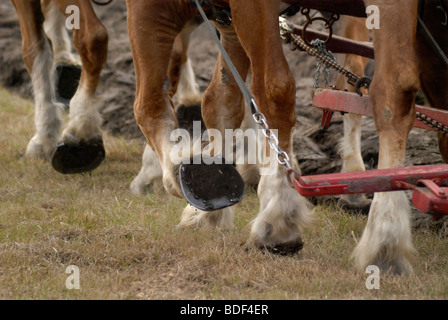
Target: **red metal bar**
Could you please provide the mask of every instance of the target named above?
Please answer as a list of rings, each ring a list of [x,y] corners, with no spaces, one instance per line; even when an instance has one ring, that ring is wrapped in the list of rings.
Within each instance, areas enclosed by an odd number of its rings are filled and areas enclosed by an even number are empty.
[[[436,221],[443,216],[448,214],[448,173],[448,165],[445,164],[441,165],[417,166],[400,168],[333,174],[300,177],[295,171],[289,171],[287,175],[289,183],[303,196],[318,196],[348,194],[367,193],[384,192],[404,190],[412,190],[413,194],[412,201],[415,207],[424,213],[431,214]]]
[[[418,185],[420,180],[432,180],[439,186],[448,186],[448,164],[438,165],[414,166],[399,168],[373,170],[358,172],[338,173],[299,177],[293,180],[294,187],[302,196],[318,196],[342,194],[352,194],[367,193],[384,192],[402,190],[409,190],[413,186]]]
[[[365,95],[362,97],[354,93],[328,88],[319,88],[314,91],[313,106],[327,111],[353,113],[373,117],[373,110],[371,101],[369,96]],[[437,109],[425,106],[416,105],[416,111],[417,111],[436,120],[444,125],[448,126],[448,110]],[[414,122],[415,127],[434,131],[433,128],[416,119]]]
[[[415,188],[413,194],[412,201],[415,207],[424,213],[431,214],[435,220],[439,219],[444,215],[448,215],[448,202],[446,198],[442,198],[433,193],[431,189],[425,188]],[[441,188],[442,192],[446,192],[448,188]]]

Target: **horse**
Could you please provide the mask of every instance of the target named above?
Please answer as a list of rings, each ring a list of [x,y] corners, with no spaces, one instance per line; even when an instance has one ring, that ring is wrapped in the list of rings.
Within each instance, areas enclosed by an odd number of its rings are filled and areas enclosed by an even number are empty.
[[[379,168],[392,168],[404,165],[406,141],[415,116],[414,100],[421,83],[439,107],[447,105],[439,86],[424,86],[430,82],[420,75],[420,70],[430,70],[430,63],[442,67],[435,59],[426,60],[420,51],[431,50],[429,44],[418,39],[417,32],[418,0],[404,1],[330,1],[294,0],[252,1],[215,0],[212,6],[230,8],[232,15],[232,26],[217,24],[222,43],[242,78],[246,78],[250,68],[252,75],[251,84],[254,97],[271,128],[277,128],[280,149],[291,152],[291,131],[295,124],[295,82],[283,53],[279,36],[278,15],[286,3],[306,5],[310,8],[363,17],[367,5],[377,5],[381,13],[381,29],[373,31],[376,64],[374,77],[369,93],[372,99],[376,125],[380,138]],[[135,66],[137,86],[134,110],[137,122],[160,162],[165,189],[173,195],[183,197],[178,177],[178,166],[172,163],[169,156],[173,143],[169,138],[176,125],[176,118],[167,95],[160,85],[165,79],[169,64],[169,56],[176,37],[197,12],[189,0],[167,1],[157,0],[143,1],[127,0],[128,14],[128,27]],[[410,274],[412,270],[410,260],[415,250],[412,244],[408,200],[404,192],[375,193],[370,209],[368,222],[353,254],[357,268],[363,272],[368,265],[376,265],[382,270],[397,274]],[[261,176],[257,191],[260,202],[260,211],[252,223],[247,246],[267,249],[277,253],[295,253],[303,247],[302,232],[312,222],[312,212],[308,202],[290,187],[283,166],[277,165],[273,174]],[[207,128],[215,128],[221,131],[238,128],[244,117],[244,98],[220,53],[210,87],[205,91],[202,103],[202,115]],[[205,213],[188,205],[183,211],[180,225],[189,225],[193,222],[222,227],[232,227],[233,207]],[[352,125],[347,125],[346,132],[353,132],[351,141],[357,140],[359,120],[355,118]],[[353,168],[364,169],[356,149],[346,153],[355,156]],[[435,26],[433,31],[447,43],[439,27]],[[427,13],[435,1],[426,1]],[[436,79],[445,80],[447,72]]]
[[[12,0],[19,18],[22,38],[22,47],[23,59],[27,70],[31,76],[34,96],[35,112],[34,118],[36,133],[29,142],[26,151],[26,158],[52,159],[54,168],[62,173],[78,173],[92,170],[98,166],[104,158],[105,154],[100,126],[99,102],[96,93],[101,71],[107,59],[108,33],[96,15],[90,1],[68,0]],[[67,20],[71,17],[78,20],[73,25],[73,42],[79,55],[72,54],[72,47],[67,28]],[[69,120],[61,135],[63,124],[63,112],[69,106]],[[78,16],[71,16],[77,12]]]

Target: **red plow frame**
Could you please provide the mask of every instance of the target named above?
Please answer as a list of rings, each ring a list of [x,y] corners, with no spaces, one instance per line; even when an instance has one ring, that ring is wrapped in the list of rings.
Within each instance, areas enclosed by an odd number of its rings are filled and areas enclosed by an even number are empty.
[[[320,196],[398,191],[403,190],[413,191],[412,201],[415,207],[424,213],[431,214],[436,220],[448,214],[448,164],[435,165],[414,166],[398,168],[373,170],[360,172],[338,173],[309,176],[296,176],[292,170],[287,174],[291,184],[302,196]],[[331,120],[331,115],[335,112],[354,113],[366,116],[373,116],[371,101],[367,95],[361,97],[356,94],[331,88],[317,88],[313,100],[313,106],[323,110],[322,127],[329,127]],[[448,126],[448,111],[424,106],[416,106],[416,110],[444,125]],[[430,126],[416,119],[414,123],[414,127],[430,130],[436,130]]]
[[[431,214],[434,219],[439,219],[443,216],[448,214],[448,164],[441,165],[434,165],[414,166],[390,169],[374,170],[359,172],[325,174],[312,176],[299,176],[293,170],[289,170],[288,177],[290,183],[302,196],[318,196],[383,192],[388,192],[404,190],[413,191],[412,201],[415,207],[424,213]],[[313,106],[323,110],[322,127],[330,126],[332,116],[334,112],[353,113],[373,117],[373,113],[371,101],[368,95],[360,96],[356,94],[331,88],[317,88],[313,100]],[[327,42],[327,48],[334,53],[350,53],[374,59],[374,49],[372,43],[358,42],[340,37],[334,36]],[[432,121],[426,123],[416,119],[414,123],[415,127],[434,131],[436,126],[443,126],[448,128],[448,111],[424,106],[416,106],[416,111]],[[306,34],[310,37],[325,39],[326,35],[315,30],[307,29]],[[303,29],[297,26],[292,26],[294,34],[301,34]],[[303,0],[298,2],[307,2],[316,3],[312,1]],[[337,0],[343,3],[346,0]],[[291,0],[292,3],[298,0]]]

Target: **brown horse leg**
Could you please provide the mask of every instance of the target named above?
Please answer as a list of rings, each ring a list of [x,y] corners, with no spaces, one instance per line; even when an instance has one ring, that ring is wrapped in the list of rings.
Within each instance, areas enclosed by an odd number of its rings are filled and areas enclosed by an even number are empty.
[[[62,13],[66,14],[66,8],[70,5],[74,5],[78,7],[80,11],[80,29],[73,29],[73,42],[81,58],[82,64],[82,72],[80,82],[76,93],[70,102],[70,119],[63,133],[62,139],[64,143],[74,144],[76,145],[82,143],[88,144],[102,142],[102,135],[100,127],[101,123],[98,107],[98,100],[96,97],[96,91],[99,81],[101,71],[107,59],[108,32],[98,19],[92,7],[90,1],[68,0],[56,0],[57,5]]]
[[[418,65],[414,48],[415,44],[416,20],[408,18],[417,16],[417,0],[396,0],[393,4],[389,1],[365,1],[379,6],[381,13],[381,30],[374,30],[373,36],[376,53],[376,66],[374,79],[370,89],[374,110],[375,122],[379,133],[380,141],[379,168],[383,169],[404,166],[407,138],[415,117],[415,110],[414,99],[419,88]],[[391,192],[389,193],[376,193],[370,209],[368,221],[362,236],[354,252],[354,257],[358,268],[363,272],[368,265],[375,265],[384,271],[389,271],[396,274],[408,274],[412,272],[412,267],[408,260],[414,251],[411,240],[410,209],[409,201],[404,192]]]
[[[41,0],[42,8],[45,17],[44,28],[45,32],[51,43],[53,54],[53,71],[56,94],[56,100],[62,103],[69,107],[71,99],[76,92],[79,82],[81,74],[81,62],[80,57],[72,52],[72,45],[66,25],[66,17],[58,8],[55,4],[54,0]]]
[[[252,77],[252,92],[261,111],[265,114],[270,128],[278,130],[279,146],[291,154],[291,132],[295,124],[295,83],[284,55],[279,36],[278,13],[280,9],[280,1],[269,1],[261,0],[245,1],[231,0],[230,5],[232,10],[234,26],[241,43],[251,61]],[[248,243],[257,247],[266,248],[281,253],[294,253],[301,249],[303,245],[301,236],[303,229],[310,221],[311,217],[307,201],[289,186],[286,178],[285,169],[274,161],[266,164],[273,170],[263,170],[258,189],[258,193],[260,201],[260,211],[252,224],[250,237]]]
[[[168,77],[170,81],[169,97],[175,100],[178,125],[179,127],[188,130],[192,135],[193,125],[193,121],[202,121],[201,108],[202,95],[199,90],[199,86],[196,81],[194,72],[190,60],[187,55],[191,33],[196,29],[197,23],[193,20],[188,22],[181,32],[175,39],[171,54],[168,72]],[[131,191],[135,194],[141,194],[150,188],[158,188],[159,183],[162,179],[162,171],[156,154],[150,145],[146,144],[142,159],[142,167],[139,173],[132,182],[130,186]]]
[[[361,153],[361,124],[362,116],[349,113],[343,116],[344,128],[344,135],[339,144],[339,153],[343,161],[341,172],[365,171],[365,167]],[[369,32],[365,25],[365,19],[346,16],[342,16],[336,25],[339,30],[335,30],[337,34],[358,41],[369,41]],[[357,195],[342,195],[338,202],[338,206],[349,211],[359,212],[359,211],[367,213],[370,207],[371,201],[363,194]],[[342,55],[341,58],[345,60],[344,64],[346,68],[358,75],[363,76],[365,67],[367,63],[367,59],[354,55]],[[335,85],[339,89],[345,89],[353,93],[355,88],[347,83],[345,76],[339,75]]]
[[[44,33],[43,26],[44,19],[39,0],[30,1],[28,0],[12,0],[17,11],[19,18],[22,36],[22,43],[23,59],[28,71],[31,76],[34,94],[35,106],[35,115],[34,119],[36,128],[36,133],[27,146],[26,155],[28,157],[49,159],[55,150],[63,120],[62,115],[63,106],[56,103],[54,96],[54,88],[51,73],[53,63],[51,47],[49,42]]]
[[[176,119],[171,100],[163,85],[166,79],[174,40],[181,31],[185,24],[193,16],[193,9],[189,3],[173,7],[171,2],[163,1],[137,1],[127,0],[128,16],[128,28],[135,66],[136,78],[136,97],[134,107],[134,112],[138,123],[149,144],[156,154],[160,164],[163,175],[163,183],[166,190],[175,196],[182,197],[182,192],[179,185],[178,176],[178,168],[181,163],[174,163],[171,158],[172,149],[177,141],[171,141],[172,134],[177,127]],[[182,15],[176,14],[182,11]]]
[[[208,130],[210,140],[209,149],[211,157],[218,154],[222,155],[227,160],[234,160],[234,156],[225,151],[233,150],[233,143],[234,135],[229,136],[225,129],[238,129],[244,117],[244,102],[243,97],[236,83],[221,54],[219,54],[218,60],[211,83],[204,95],[202,112],[205,123]],[[187,206],[183,212],[180,226],[203,225],[228,229],[233,226],[234,207],[231,207],[211,212],[206,212]],[[249,61],[236,36],[232,27],[227,27],[219,26],[221,37],[221,41],[242,78],[245,79],[249,68]]]
[[[178,36],[176,37],[171,55],[168,73],[170,84],[169,96],[174,98],[176,104],[175,106],[179,128],[187,129],[192,135],[193,125],[193,121],[202,121],[201,110],[202,95],[199,89],[192,66],[191,61],[188,57],[188,50],[191,33],[195,30],[198,24],[195,20],[191,20],[186,25]]]

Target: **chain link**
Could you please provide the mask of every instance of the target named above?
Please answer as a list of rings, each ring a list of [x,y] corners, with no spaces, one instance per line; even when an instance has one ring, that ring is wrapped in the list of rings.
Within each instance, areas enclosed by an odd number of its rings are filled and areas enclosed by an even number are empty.
[[[315,75],[314,89],[319,87],[319,79],[321,74],[323,75],[326,87],[330,87],[329,78],[331,71],[331,69],[327,66],[325,66],[323,62],[319,60],[317,60],[317,69]],[[327,50],[326,46],[324,41],[319,39],[315,39],[311,41],[311,44],[323,55],[334,61],[336,60],[336,58],[332,52]]]
[[[417,111],[416,114],[416,118],[420,121],[435,129],[435,130],[444,134],[448,134],[448,126],[445,125],[435,120],[430,117],[423,114]]]
[[[343,75],[348,79],[348,83],[354,86],[359,79],[361,78],[338,63],[329,56],[318,51],[319,50],[308,45],[306,43],[301,36],[293,33],[290,27],[287,22],[285,18],[280,18],[280,23],[279,21],[281,38],[287,43],[292,43],[306,52],[310,55],[315,57],[328,67],[334,69],[338,72]]]
[[[279,139],[269,127],[267,120],[264,114],[259,111],[254,101],[252,101],[252,106],[257,111],[253,114],[253,118],[255,122],[261,126],[263,134],[267,140],[269,145],[271,149],[277,153],[277,160],[279,164],[283,166],[288,170],[292,168],[290,162],[290,158],[287,152],[281,149],[279,145]]]

